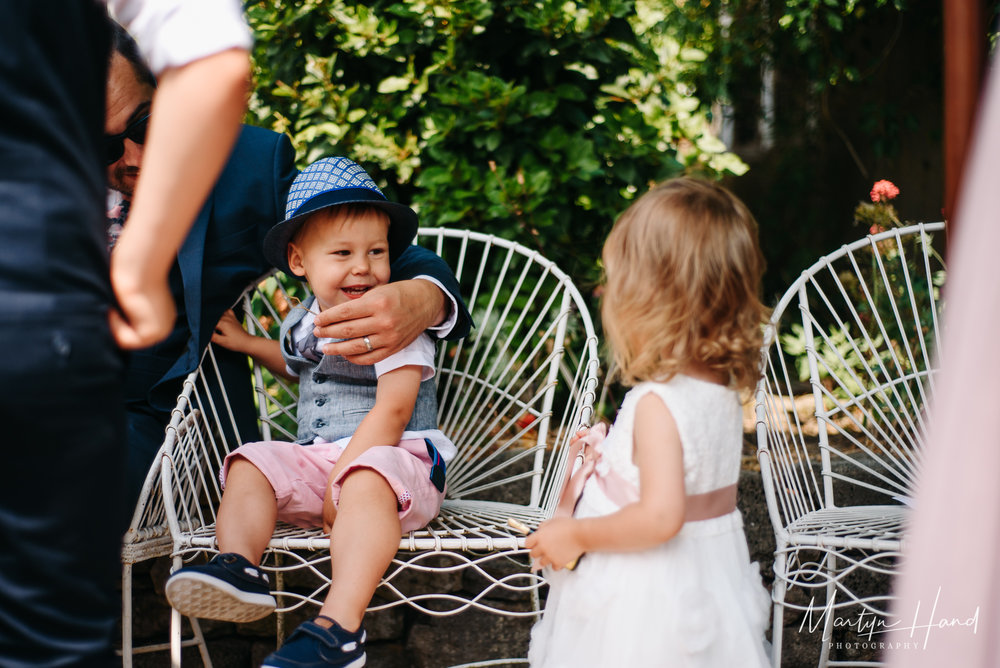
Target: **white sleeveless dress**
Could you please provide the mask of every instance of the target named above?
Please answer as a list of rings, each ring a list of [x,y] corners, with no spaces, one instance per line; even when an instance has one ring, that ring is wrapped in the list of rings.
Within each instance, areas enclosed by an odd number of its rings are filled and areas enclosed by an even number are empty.
[[[529,663],[533,668],[642,668],[683,666],[721,668],[769,666],[769,648],[764,636],[769,622],[770,599],[760,580],[758,565],[750,562],[741,516],[738,509],[722,517],[685,524],[676,537],[651,549],[635,552],[598,552],[585,554],[574,571],[545,572],[551,586],[542,620],[532,629]],[[641,397],[652,391],[665,402],[678,426],[683,452],[686,495],[702,494],[738,482],[742,444],[742,412],[737,393],[727,387],[677,375],[667,383],[645,382],[628,391],[616,420],[601,448],[602,456],[598,468],[609,467],[639,488],[639,471],[632,461],[632,439],[635,407]],[[590,477],[574,515],[584,517],[607,515],[619,509]]]

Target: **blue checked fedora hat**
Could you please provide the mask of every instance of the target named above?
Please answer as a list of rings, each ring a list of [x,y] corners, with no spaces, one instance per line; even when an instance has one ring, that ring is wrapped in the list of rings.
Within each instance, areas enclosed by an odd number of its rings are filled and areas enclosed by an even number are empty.
[[[394,261],[412,241],[417,231],[418,222],[415,212],[405,205],[388,201],[369,175],[356,163],[345,157],[322,158],[308,166],[297,175],[290,188],[287,199],[285,219],[270,229],[264,238],[263,247],[264,256],[269,262],[289,275],[293,276],[288,265],[287,254],[288,243],[310,214],[327,207],[350,203],[365,203],[384,210],[390,219],[388,238],[390,261]]]

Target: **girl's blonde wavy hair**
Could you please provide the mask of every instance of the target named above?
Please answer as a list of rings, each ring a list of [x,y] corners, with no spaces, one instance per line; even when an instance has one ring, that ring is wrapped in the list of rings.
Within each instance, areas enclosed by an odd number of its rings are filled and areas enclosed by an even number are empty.
[[[767,312],[760,300],[760,283],[765,265],[758,243],[757,223],[744,204],[721,185],[690,178],[677,178],[658,185],[635,202],[618,218],[603,248],[605,283],[601,312],[604,329],[611,348],[619,381],[628,386],[647,380],[666,381],[694,362],[730,380],[730,387],[751,389],[757,380],[763,325]]]

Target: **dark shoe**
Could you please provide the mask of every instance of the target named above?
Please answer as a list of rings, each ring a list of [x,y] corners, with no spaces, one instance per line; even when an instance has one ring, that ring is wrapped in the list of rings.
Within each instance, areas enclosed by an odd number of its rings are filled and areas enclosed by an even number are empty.
[[[170,577],[165,586],[166,596],[172,607],[185,616],[235,622],[245,622],[259,619],[273,612],[277,601],[270,595],[268,576],[241,555],[234,553],[217,554],[208,564],[188,567],[179,570]]]
[[[348,668],[359,668],[366,663],[365,643],[366,635],[363,627],[352,633],[345,630],[338,624],[328,617],[322,616],[317,617],[332,622],[331,628],[326,628],[312,621],[307,621],[299,625],[282,647],[267,657],[262,664],[262,668],[325,668],[329,667]]]

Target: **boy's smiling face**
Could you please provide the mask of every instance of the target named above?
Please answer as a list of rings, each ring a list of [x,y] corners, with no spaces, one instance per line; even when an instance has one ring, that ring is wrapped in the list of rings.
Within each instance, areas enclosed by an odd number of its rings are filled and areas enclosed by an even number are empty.
[[[388,283],[390,274],[388,234],[389,218],[383,211],[373,207],[356,208],[342,205],[318,211],[309,218],[288,245],[288,260],[290,269],[298,276],[304,276],[317,299],[319,309],[323,310],[360,297],[373,287]]]

